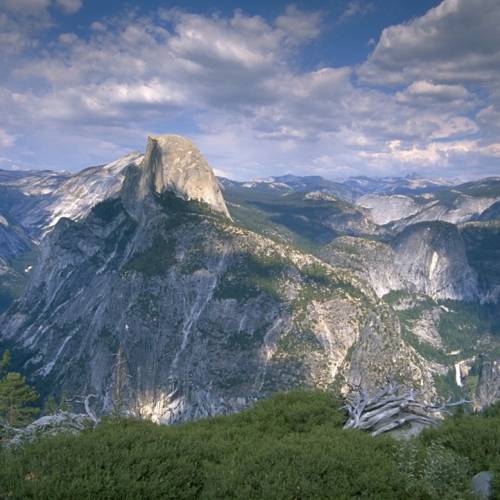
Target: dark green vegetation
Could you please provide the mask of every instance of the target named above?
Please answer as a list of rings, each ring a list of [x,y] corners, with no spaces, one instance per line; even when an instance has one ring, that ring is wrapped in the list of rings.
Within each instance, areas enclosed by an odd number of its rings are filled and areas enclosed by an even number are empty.
[[[500,196],[500,178],[487,178],[477,181],[469,182],[456,187],[456,190],[468,195],[478,197],[496,197]]]
[[[120,199],[110,199],[104,200],[99,203],[92,208],[92,213],[100,219],[105,222],[109,222],[119,215],[123,209]]]
[[[385,301],[395,307],[395,311],[401,323],[403,339],[427,360],[439,363],[449,369],[447,375],[434,375],[437,391],[444,398],[462,399],[473,399],[476,391],[482,363],[491,357],[496,358],[500,353],[500,326],[498,306],[494,304],[447,300],[435,301],[429,297],[416,295],[403,291],[392,291],[384,297]],[[437,311],[434,327],[442,345],[435,345],[417,335],[412,331],[416,323],[423,318],[425,314]],[[463,387],[458,387],[455,380],[455,363],[465,359],[475,359],[470,372],[466,379]],[[406,301],[408,305],[404,308],[397,307]],[[427,328],[434,328],[431,324]]]
[[[293,392],[276,396],[243,413],[176,426],[164,427],[150,423],[131,420],[107,420],[95,430],[88,430],[77,436],[62,435],[44,439],[14,450],[4,450],[0,455],[0,497],[18,499],[105,498],[109,499],[154,498],[245,498],[299,499],[314,498],[397,498],[432,499],[470,498],[469,482],[474,473],[490,469],[496,473],[495,492],[500,493],[500,408],[494,408],[484,415],[460,415],[446,421],[440,428],[426,432],[420,437],[407,443],[398,442],[387,436],[374,438],[360,431],[342,429],[345,418],[340,402],[327,393]]]
[[[10,355],[9,351],[5,351],[0,361],[0,424],[5,424],[12,426],[26,425],[32,421],[39,411],[33,404],[39,399],[36,391],[26,384],[26,380],[22,375],[16,372],[7,371],[10,363]]]
[[[219,214],[211,210],[209,206],[201,202],[193,201],[186,201],[169,192],[166,192],[156,198],[162,209],[168,216],[162,223],[149,248],[141,253],[134,256],[124,267],[124,271],[137,271],[149,278],[164,275],[176,261],[175,255],[176,243],[174,230],[186,224],[201,223],[204,219],[213,222],[224,220]],[[196,269],[185,270],[193,273]]]
[[[311,251],[322,245],[330,242],[338,236],[346,233],[350,234],[352,230],[345,230],[344,225],[349,221],[356,221],[361,222],[361,213],[351,204],[331,195],[325,195],[324,199],[307,197],[304,192],[289,192],[285,187],[281,190],[271,188],[265,184],[253,189],[249,189],[239,186],[230,186],[224,191],[224,195],[229,204],[230,211],[235,221],[243,227],[281,242],[290,243],[303,250]]]
[[[261,256],[245,253],[238,258],[232,268],[227,271],[215,292],[215,297],[221,299],[234,298],[240,300],[244,300],[257,296],[263,291],[272,297],[279,298],[279,280],[281,275],[290,263],[278,255]]]

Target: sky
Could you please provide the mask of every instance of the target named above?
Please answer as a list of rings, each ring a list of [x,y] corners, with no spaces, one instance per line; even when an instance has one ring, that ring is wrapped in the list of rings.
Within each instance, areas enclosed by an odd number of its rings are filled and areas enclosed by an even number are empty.
[[[241,180],[280,174],[319,175],[333,179],[357,175],[381,176],[415,174],[428,177],[474,178],[500,174],[500,0],[427,0],[411,1],[391,0],[227,1],[157,1],[126,2],[115,0],[0,0],[0,168],[75,170],[113,160],[132,150],[144,151],[147,135],[182,134],[192,139],[218,174]]]

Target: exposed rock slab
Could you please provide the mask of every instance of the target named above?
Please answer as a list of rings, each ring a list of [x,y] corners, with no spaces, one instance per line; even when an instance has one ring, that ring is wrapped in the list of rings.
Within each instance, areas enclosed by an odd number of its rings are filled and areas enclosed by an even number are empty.
[[[141,204],[152,193],[161,194],[165,192],[172,192],[186,201],[192,200],[205,203],[215,211],[230,217],[216,177],[207,162],[196,147],[189,139],[174,135],[164,135],[166,136],[149,137],[145,155],[138,169],[124,187],[124,201],[128,206]]]

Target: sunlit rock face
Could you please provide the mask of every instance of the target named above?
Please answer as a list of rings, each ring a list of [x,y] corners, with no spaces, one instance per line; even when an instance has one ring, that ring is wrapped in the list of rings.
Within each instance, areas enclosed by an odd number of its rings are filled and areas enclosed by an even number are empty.
[[[393,229],[399,231],[412,224],[429,221],[441,221],[458,224],[473,220],[487,220],[495,217],[495,204],[499,201],[499,196],[486,196],[478,194],[472,196],[460,191],[451,189],[439,197],[435,194],[428,193],[420,195],[409,196],[401,195],[368,194],[357,200],[356,204],[367,210],[370,218],[375,224],[382,225],[390,224]]]
[[[422,208],[410,197],[402,195],[386,195],[370,194],[362,197],[357,201],[357,205],[369,210],[370,217],[375,224],[384,225],[394,221],[405,219],[418,213]]]
[[[105,199],[118,196],[122,186],[125,170],[132,165],[139,165],[143,157],[142,153],[132,152],[104,165],[90,167],[74,174],[46,171],[0,171],[0,210],[27,233],[34,242],[38,242],[43,236],[50,231],[61,218],[69,218],[75,220],[85,217],[94,206]]]
[[[448,223],[435,221],[416,224],[408,227],[397,237],[393,245],[395,253],[395,267],[403,278],[414,290],[434,298],[462,300],[474,300],[478,295],[477,276],[468,264],[463,240],[456,226]]]
[[[152,193],[159,194],[170,192],[187,201],[196,201],[205,203],[213,210],[230,217],[216,177],[207,162],[196,147],[189,139],[174,134],[154,137],[149,137],[145,156],[135,173],[130,175],[130,179],[124,185],[125,201],[130,207],[142,203]]]
[[[387,242],[378,242],[361,238],[344,237],[322,250],[322,257],[330,263],[358,270],[371,285],[380,298],[392,291],[400,290],[427,295],[434,299],[446,299],[470,301],[479,298],[477,275],[468,262],[463,238],[456,226],[445,222],[434,221],[420,223],[409,226]]]
[[[48,219],[44,225],[43,232],[50,230],[63,217],[77,220],[87,215],[94,205],[106,199],[118,196],[121,189],[126,169],[131,165],[137,165],[142,161],[143,155],[136,152],[132,152],[123,156],[116,160],[102,166],[88,168],[69,178],[51,194],[51,198],[44,208],[47,213]]]

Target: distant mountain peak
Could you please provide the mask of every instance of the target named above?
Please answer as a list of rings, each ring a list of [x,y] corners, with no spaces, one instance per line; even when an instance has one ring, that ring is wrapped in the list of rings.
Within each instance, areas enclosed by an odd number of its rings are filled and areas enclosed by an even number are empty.
[[[124,185],[123,194],[126,205],[135,207],[151,194],[161,194],[165,192],[172,192],[186,201],[193,200],[206,203],[215,211],[222,213],[229,218],[229,213],[216,177],[209,165],[192,141],[184,137],[176,135],[149,136],[146,152],[140,165],[127,173]]]

